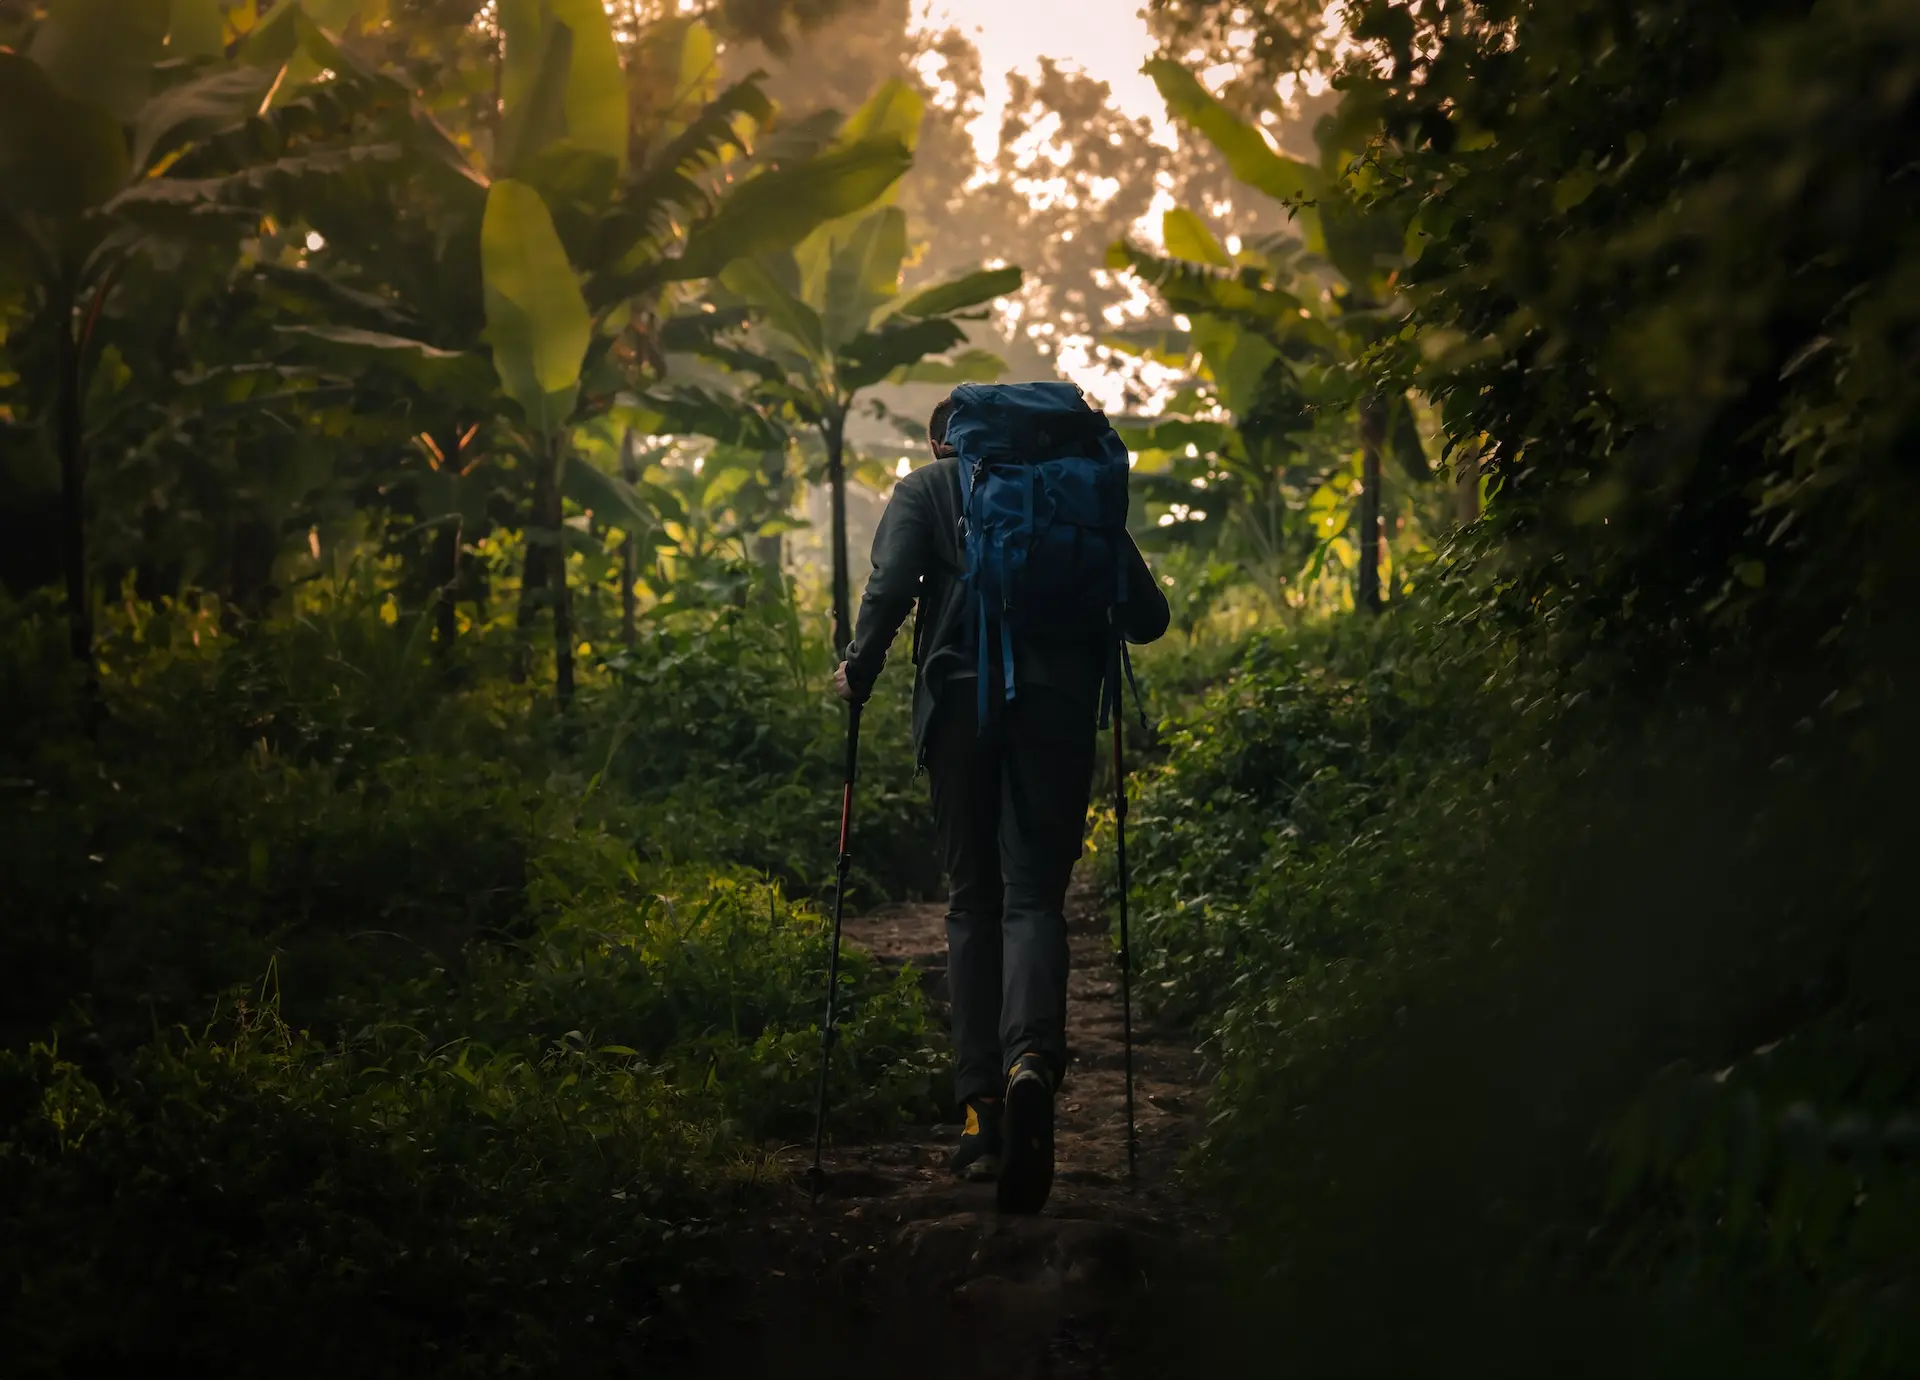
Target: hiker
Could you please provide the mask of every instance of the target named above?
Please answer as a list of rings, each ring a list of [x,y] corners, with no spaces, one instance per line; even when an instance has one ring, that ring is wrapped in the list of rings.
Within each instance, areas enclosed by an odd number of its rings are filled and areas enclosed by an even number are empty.
[[[927,429],[935,461],[910,473],[895,488],[874,536],[871,567],[852,642],[834,677],[835,692],[853,704],[865,703],[903,621],[915,605],[913,726],[919,765],[928,771],[943,868],[950,882],[947,932],[957,1100],[965,1108],[965,1127],[950,1168],[965,1180],[996,1180],[1002,1209],[1037,1212],[1047,1198],[1053,1175],[1053,1098],[1067,1068],[1066,1009],[1069,949],[1063,906],[1072,870],[1082,851],[1100,721],[1108,710],[1118,713],[1119,635],[1134,645],[1156,641],[1169,626],[1169,605],[1124,526],[1126,449],[1069,384],[994,387],[962,386],[934,409]],[[982,473],[971,468],[981,439],[992,450],[997,407],[1035,401],[1096,439],[1108,468],[1113,514],[1107,580],[1125,587],[1083,591],[1064,619],[1002,627],[969,596],[964,497]],[[1071,533],[1076,559],[1086,532]]]

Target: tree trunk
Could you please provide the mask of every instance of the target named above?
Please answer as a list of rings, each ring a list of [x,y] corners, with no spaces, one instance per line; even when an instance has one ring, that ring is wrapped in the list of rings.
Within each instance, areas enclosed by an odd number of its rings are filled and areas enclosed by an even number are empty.
[[[434,611],[436,652],[443,658],[451,652],[457,633],[456,589],[463,532],[461,519],[456,514],[450,523],[442,526],[436,535],[432,566],[435,583],[435,598]]]
[[[630,527],[626,532],[621,549],[622,636],[624,645],[630,648],[634,646],[636,638],[637,537]],[[630,428],[623,435],[621,457],[621,477],[631,486],[637,484],[639,476],[634,449],[634,437]]]
[[[532,631],[548,580],[553,535],[546,525],[550,496],[555,488],[550,449],[544,445],[535,460],[535,475],[525,539],[522,580],[516,615],[518,642],[509,676],[516,683],[523,683],[531,673]]]
[[[556,702],[563,712],[569,707],[574,689],[573,624],[564,535],[562,485],[566,438],[562,432],[550,438],[544,466],[548,472],[549,505],[547,523],[552,536],[550,582],[553,592],[556,689]]]
[[[70,654],[80,664],[91,667],[93,628],[88,576],[86,506],[87,459],[85,454],[82,385],[82,342],[75,334],[72,297],[62,293],[52,312],[57,325],[56,439],[61,483],[61,536]]]
[[[436,531],[430,563],[430,576],[434,586],[434,619],[436,655],[443,659],[451,652],[457,635],[457,610],[456,595],[463,535],[463,519],[456,513]],[[444,462],[454,474],[458,474],[461,451],[461,431],[457,424],[449,429],[441,448]]]
[[[1386,410],[1380,399],[1370,398],[1362,405],[1360,423],[1363,451],[1363,476],[1356,543],[1359,564],[1356,604],[1366,612],[1378,612],[1382,606],[1381,576],[1383,533],[1381,495],[1382,488],[1381,455],[1385,432]]]
[[[844,409],[832,412],[821,427],[827,451],[831,503],[832,591],[833,643],[837,660],[843,660],[851,638],[850,583],[847,541],[845,457],[844,453],[846,416]]]

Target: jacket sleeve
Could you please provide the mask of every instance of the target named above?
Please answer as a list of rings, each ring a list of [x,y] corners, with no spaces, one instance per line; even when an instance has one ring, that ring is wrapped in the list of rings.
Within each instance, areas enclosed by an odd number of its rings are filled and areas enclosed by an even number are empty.
[[[872,549],[872,571],[861,601],[854,636],[848,651],[848,682],[863,704],[884,666],[888,651],[922,591],[923,581],[933,565],[936,552],[932,510],[922,484],[909,479],[897,486],[877,526]]]
[[[1156,641],[1165,634],[1170,624],[1170,609],[1162,589],[1154,578],[1130,533],[1127,542],[1128,578],[1128,593],[1124,619],[1123,634],[1126,641],[1135,645],[1142,645]]]

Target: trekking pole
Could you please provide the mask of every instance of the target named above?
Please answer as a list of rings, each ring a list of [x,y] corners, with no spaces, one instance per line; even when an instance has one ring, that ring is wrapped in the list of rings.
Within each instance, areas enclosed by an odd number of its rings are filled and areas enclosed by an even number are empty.
[[[826,1013],[821,1035],[821,1057],[816,1099],[816,1117],[813,1160],[809,1176],[812,1198],[816,1203],[825,1180],[821,1162],[831,1051],[837,1038],[836,1017],[837,985],[845,899],[850,862],[850,828],[858,749],[861,707],[857,703],[850,708],[847,741],[840,834],[827,990]]]
[[[1137,1140],[1135,1114],[1130,982],[1131,962],[1128,908],[1129,879],[1125,835],[1128,805],[1125,786],[1122,727],[1125,715],[1116,686],[1112,723],[1112,742],[1116,821],[1116,856],[1119,892],[1120,968],[1123,1009],[1123,1032],[1125,1099],[1127,1127],[1128,1182],[1130,1189],[1137,1185]],[[1116,662],[1121,656],[1116,648]]]

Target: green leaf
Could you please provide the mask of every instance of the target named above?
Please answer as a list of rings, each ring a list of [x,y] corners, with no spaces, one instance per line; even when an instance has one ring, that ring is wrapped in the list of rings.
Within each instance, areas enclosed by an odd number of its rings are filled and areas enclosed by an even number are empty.
[[[917,292],[896,308],[894,315],[914,319],[946,315],[985,304],[1019,290],[1023,282],[1023,272],[1018,266],[977,270]]]
[[[1228,453],[1234,450],[1238,435],[1231,423],[1176,417],[1114,421],[1114,429],[1131,451],[1183,452],[1191,444],[1204,454]]]
[[[166,44],[167,56],[188,59],[220,56],[224,53],[225,7],[221,0],[171,0],[171,25]]]
[[[1142,68],[1151,77],[1167,105],[1170,114],[1195,128],[1226,158],[1233,176],[1277,200],[1293,203],[1315,199],[1323,193],[1326,181],[1317,168],[1276,152],[1256,126],[1244,122],[1208,92],[1188,68],[1170,59],[1155,59]]]
[[[1185,368],[1194,350],[1190,333],[1171,328],[1142,327],[1108,332],[1098,338],[1098,344],[1126,355],[1151,360],[1171,368]]]
[[[147,97],[154,65],[163,58],[170,19],[170,0],[48,0],[46,17],[35,33],[27,54],[67,96],[105,107],[124,123],[132,122]]]
[[[582,507],[591,510],[600,518],[637,536],[647,533],[660,525],[660,516],[649,510],[638,489],[619,477],[598,468],[581,457],[576,457],[575,462],[567,467],[564,480],[565,496]]]
[[[566,109],[574,40],[572,29],[561,23],[546,24],[540,31],[537,59],[522,57],[522,78],[505,99],[497,171],[510,178],[520,178],[535,155],[564,136],[567,124]],[[509,29],[507,38],[508,50],[523,49],[531,42],[531,36]]]
[[[837,143],[844,148],[866,143],[898,143],[911,154],[916,150],[925,111],[924,98],[904,81],[896,78],[886,82],[856,111],[841,130]]]
[[[833,350],[853,340],[869,327],[877,310],[897,294],[901,267],[907,252],[906,215],[896,207],[889,207],[858,220],[843,243],[834,245],[827,272],[821,312],[827,348]]]
[[[549,433],[563,424],[575,406],[582,364],[592,337],[592,321],[576,275],[568,260],[547,208],[533,187],[502,178],[490,190],[480,239],[488,342],[504,389],[536,426]]]
[[[609,18],[600,0],[502,0],[498,13],[505,45],[501,84],[506,116],[499,169],[514,177],[546,146],[561,138],[613,160],[618,168],[625,169],[628,152],[628,113],[626,81]]]
[[[983,349],[971,349],[945,358],[923,359],[896,369],[887,377],[889,382],[899,384],[921,384],[954,385],[971,382],[989,383],[997,381],[1006,373],[1007,365],[1001,357]]]
[[[160,157],[189,142],[240,124],[257,110],[272,81],[271,74],[258,68],[241,66],[212,72],[168,89],[146,103],[134,125],[133,167],[145,170]]]
[[[278,332],[306,341],[321,364],[352,370],[355,374],[374,369],[388,369],[429,390],[473,400],[484,398],[491,390],[492,378],[485,362],[473,353],[440,349],[418,340],[354,327],[326,325],[277,326]]]
[[[675,95],[676,105],[698,102],[704,104],[713,98],[720,70],[717,40],[711,28],[703,22],[695,21],[686,26],[678,59]]]
[[[907,171],[913,161],[910,152],[899,142],[880,142],[832,150],[813,159],[762,173],[742,183],[708,220],[694,227],[682,256],[665,266],[672,280],[714,277],[731,261],[791,247],[825,222],[849,215],[873,203]]]
[[[1163,215],[1162,234],[1169,255],[1178,259],[1207,264],[1217,268],[1230,269],[1234,266],[1233,260],[1198,214],[1187,208],[1171,208]]]
[[[764,314],[766,321],[808,355],[818,359],[826,357],[825,330],[819,314],[787,289],[764,261],[750,258],[731,265],[720,275],[722,284]]]
[[[572,58],[565,96],[567,135],[575,144],[610,157],[624,170],[628,159],[629,112],[626,80],[608,11],[602,0],[547,0],[556,18],[572,32]]]
[[[929,356],[939,354],[965,342],[965,334],[959,326],[948,318],[932,318],[924,320],[890,324],[879,330],[865,334],[841,350],[838,359],[837,382],[843,396],[883,381],[896,370],[913,365]]]
[[[56,217],[73,215],[104,202],[125,184],[131,172],[121,122],[103,106],[64,96],[38,64],[16,54],[0,52],[0,198],[9,206]]]
[[[782,449],[788,439],[774,424],[737,399],[703,388],[683,386],[649,392],[639,400],[657,415],[655,430],[663,434],[708,436],[725,444],[757,451]]]
[[[1278,338],[1292,338],[1299,345],[1330,353],[1337,351],[1339,344],[1326,324],[1306,310],[1299,297],[1243,275],[1229,275],[1204,265],[1156,255],[1123,241],[1110,247],[1107,262],[1112,268],[1133,271],[1158,292],[1168,307],[1181,313],[1207,313],[1255,322]]]

